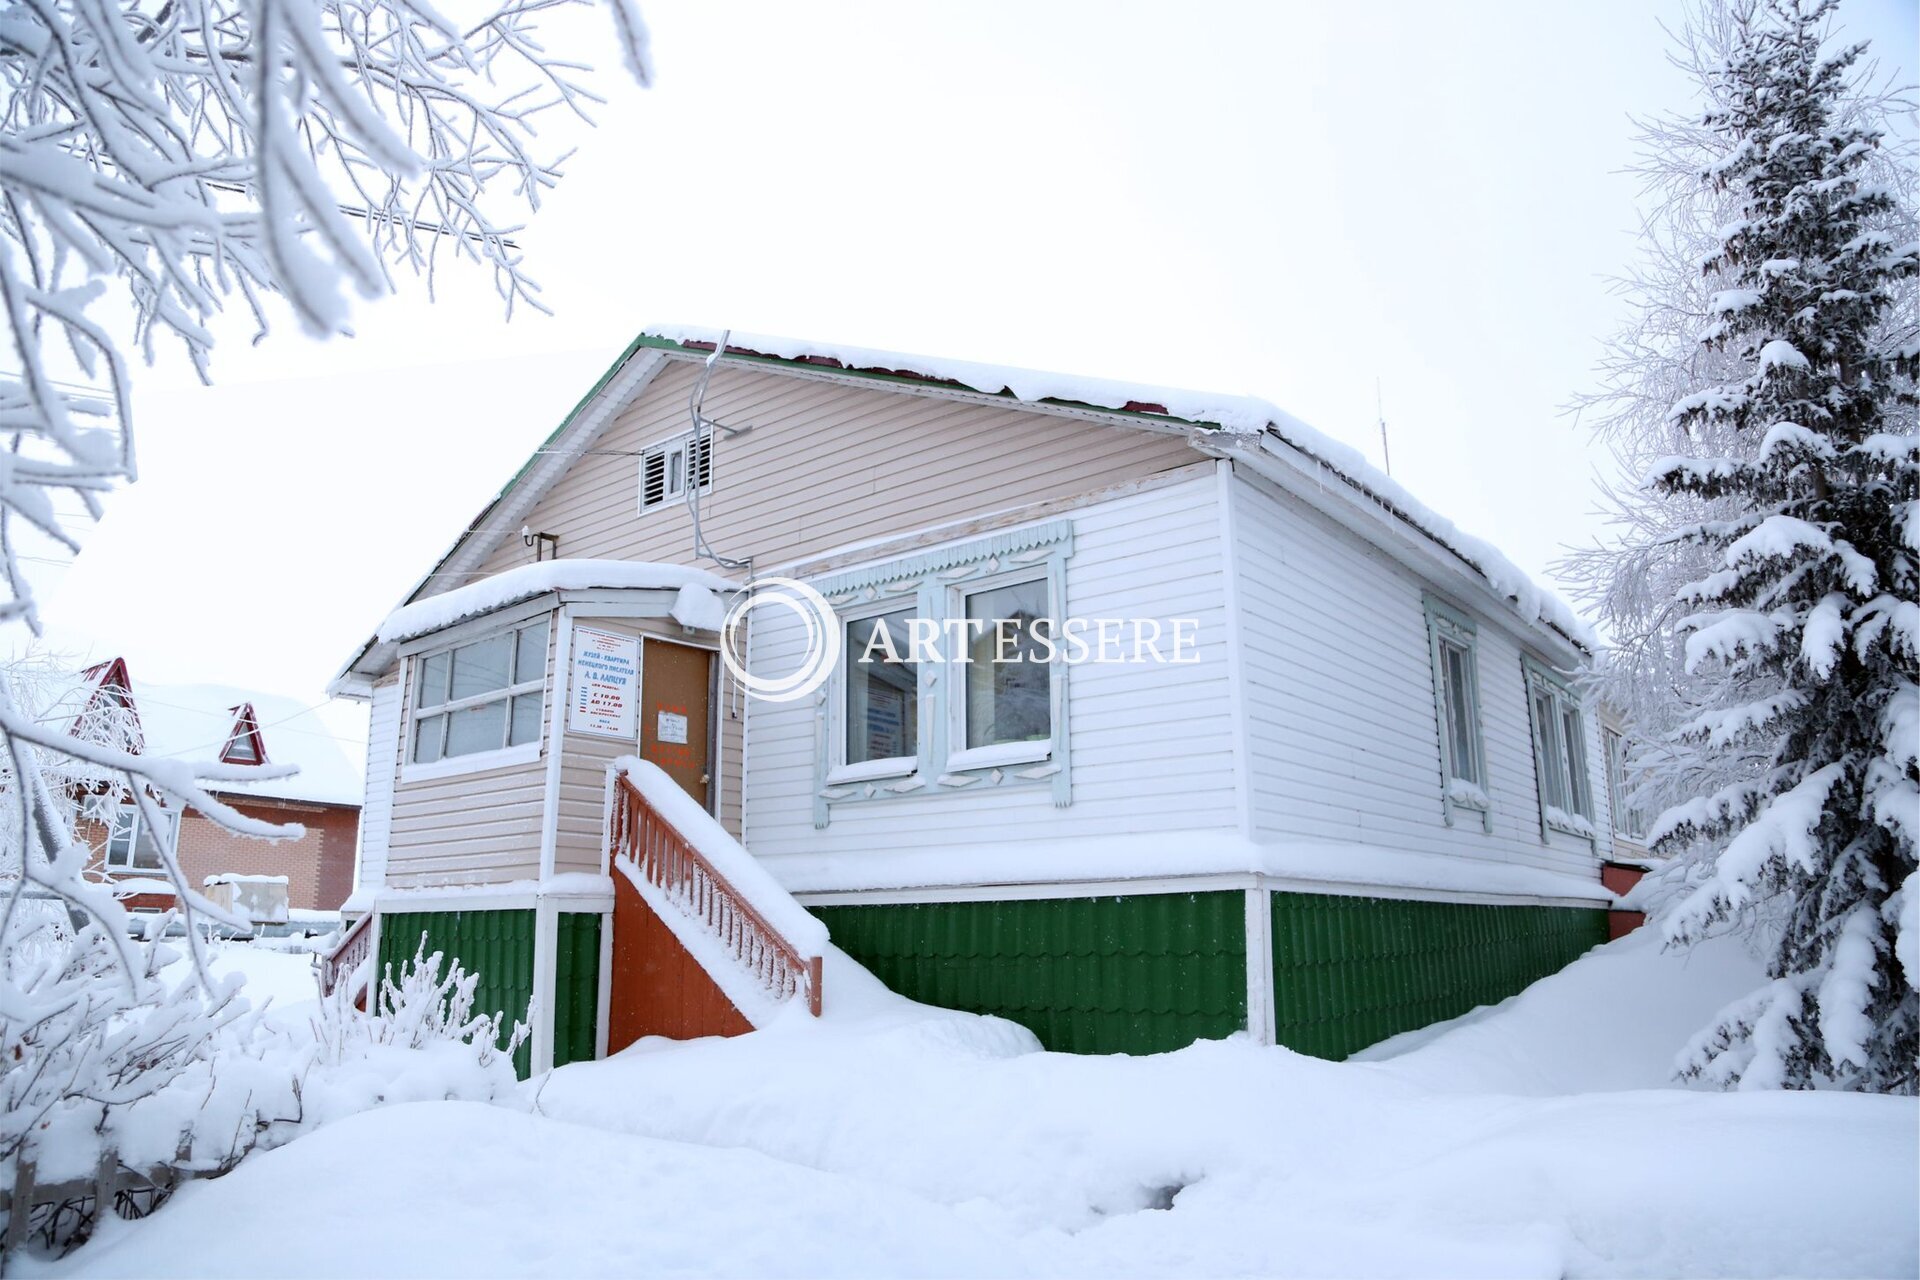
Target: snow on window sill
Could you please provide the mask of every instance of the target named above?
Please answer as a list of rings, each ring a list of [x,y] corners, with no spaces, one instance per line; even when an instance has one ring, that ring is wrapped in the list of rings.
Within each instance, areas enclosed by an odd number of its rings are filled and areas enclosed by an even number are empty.
[[[827,773],[826,782],[830,785],[909,776],[917,770],[917,759],[913,757],[897,757],[859,762],[834,766]]]
[[[1455,778],[1448,783],[1447,798],[1453,806],[1485,812],[1491,809],[1491,800],[1487,793],[1476,784],[1465,779]]]
[[[402,766],[401,781],[405,783],[433,780],[530,763],[540,759],[541,742],[535,741],[503,749],[449,757],[430,763],[407,763]]]
[[[1545,823],[1550,829],[1590,840],[1597,840],[1597,830],[1589,820],[1582,816],[1549,805],[1544,808]]]
[[[1012,742],[966,749],[952,753],[946,763],[947,771],[954,771],[1035,763],[1050,759],[1053,753],[1052,740]]]

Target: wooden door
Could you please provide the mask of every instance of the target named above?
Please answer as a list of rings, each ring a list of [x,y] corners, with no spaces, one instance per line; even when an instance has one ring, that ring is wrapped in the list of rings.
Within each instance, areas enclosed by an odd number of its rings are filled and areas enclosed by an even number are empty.
[[[712,721],[713,652],[648,637],[643,644],[640,719],[640,757],[658,765],[705,808],[712,809]]]

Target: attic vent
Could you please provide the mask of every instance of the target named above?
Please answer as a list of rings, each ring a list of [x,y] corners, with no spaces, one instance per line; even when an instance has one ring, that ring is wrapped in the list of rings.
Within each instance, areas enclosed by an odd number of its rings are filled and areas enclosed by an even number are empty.
[[[703,493],[712,486],[712,438],[686,436],[648,448],[641,456],[639,472],[639,508],[642,512],[685,498],[690,475]]]

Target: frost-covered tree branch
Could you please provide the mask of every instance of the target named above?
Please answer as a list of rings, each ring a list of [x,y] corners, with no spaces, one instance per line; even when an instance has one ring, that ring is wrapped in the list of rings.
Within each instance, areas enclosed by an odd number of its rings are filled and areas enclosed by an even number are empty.
[[[591,122],[591,69],[546,47],[539,20],[594,0],[494,0],[444,13],[426,0],[15,0],[0,7],[0,307],[8,352],[0,371],[0,624],[41,630],[21,543],[32,534],[74,553],[107,492],[136,478],[132,361],[184,357],[204,380],[222,315],[235,310],[259,339],[282,313],[316,336],[347,332],[349,291],[374,298],[406,272],[432,279],[443,261],[463,260],[489,272],[506,309],[543,305],[516,238],[567,160],[541,131],[555,117]],[[17,663],[0,684],[0,1102],[28,1127],[0,1125],[0,1164],[14,1158],[44,1108],[80,1097],[111,1107],[158,1086],[230,1019],[231,991],[217,991],[190,927],[198,997],[163,990],[153,949],[135,944],[109,891],[83,877],[90,852],[75,834],[82,809],[107,797],[133,802],[149,830],[188,808],[235,832],[272,838],[301,832],[247,818],[215,795],[220,783],[272,775],[272,769],[150,759],[128,731],[91,703],[50,713],[31,673]],[[649,79],[646,35],[633,0],[606,0],[619,57],[642,85]],[[188,916],[221,914],[188,884],[163,841],[161,870]]]

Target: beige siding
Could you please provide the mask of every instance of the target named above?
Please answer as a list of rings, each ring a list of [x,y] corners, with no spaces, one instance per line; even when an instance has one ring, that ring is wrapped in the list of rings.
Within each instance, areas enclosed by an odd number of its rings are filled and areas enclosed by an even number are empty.
[[[705,406],[708,416],[752,431],[715,441],[713,486],[701,499],[702,526],[711,545],[732,558],[750,557],[760,573],[838,548],[1032,503],[1081,493],[1192,463],[1197,457],[1179,437],[1089,423],[1077,419],[723,366],[712,379]],[[687,403],[697,365],[673,361],[526,518],[533,529],[559,535],[561,556],[694,563],[690,517],[683,503],[639,514],[637,507],[637,451],[688,430]],[[527,563],[533,556],[517,537],[507,537],[482,568],[488,574]],[[429,584],[429,593],[461,584]]]
[[[709,543],[729,556],[750,557],[761,572],[855,545],[1096,491],[1198,462],[1181,438],[1029,411],[725,366],[713,378],[705,406],[709,416],[752,431],[716,441],[713,484],[700,503]],[[696,564],[688,509],[681,502],[640,514],[637,507],[638,451],[687,430],[687,400],[698,365],[674,360],[524,519],[535,530],[557,534],[561,556]],[[547,760],[421,783],[398,778],[401,745],[397,742],[388,883],[396,887],[537,878]],[[562,760],[555,849],[556,871],[598,871],[606,762],[633,746],[568,735]],[[745,760],[743,700],[727,687],[718,706],[721,768],[719,819],[735,835],[741,832]],[[516,536],[507,536],[474,577],[530,563],[533,555]],[[629,619],[623,628],[684,641],[669,625],[653,629]],[[430,581],[422,594],[432,594],[473,580]],[[561,696],[549,662],[549,698]]]
[[[606,769],[612,759],[635,753],[638,745],[585,735],[566,734],[561,768],[555,866],[556,872],[599,872],[603,829]],[[727,717],[724,704],[715,710],[720,730],[721,774],[718,815],[729,833],[740,835],[741,720]],[[582,616],[574,620],[579,624],[639,637],[653,636],[679,643],[688,642],[671,624],[657,625],[635,619],[607,619]]]
[[[395,781],[388,846],[387,886],[395,888],[417,888],[443,885],[491,883],[538,878],[546,775],[545,725],[541,758],[523,764],[427,780],[407,780],[404,771],[405,744],[411,727],[413,657],[403,661],[400,727],[394,750]],[[549,715],[553,696],[552,656],[555,629],[550,627],[547,658]]]

